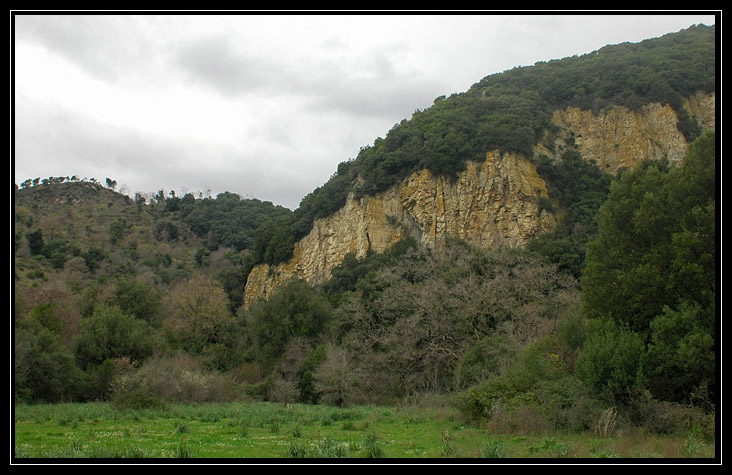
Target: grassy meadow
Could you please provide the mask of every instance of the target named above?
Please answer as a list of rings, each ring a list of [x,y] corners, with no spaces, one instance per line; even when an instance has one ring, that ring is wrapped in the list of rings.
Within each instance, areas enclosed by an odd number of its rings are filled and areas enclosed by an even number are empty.
[[[646,459],[713,458],[716,444],[692,433],[685,437],[656,435],[635,431],[600,438],[597,433],[577,434],[495,434],[484,428],[464,424],[453,409],[429,407],[378,407],[366,406],[343,408],[295,404],[259,403],[172,405],[156,409],[118,411],[107,403],[36,405],[19,405],[15,407],[14,429],[15,433],[14,458],[17,463],[39,459],[115,458],[162,459],[196,458],[202,459],[268,459],[327,458],[371,459],[376,458],[427,459],[566,459],[638,458]]]

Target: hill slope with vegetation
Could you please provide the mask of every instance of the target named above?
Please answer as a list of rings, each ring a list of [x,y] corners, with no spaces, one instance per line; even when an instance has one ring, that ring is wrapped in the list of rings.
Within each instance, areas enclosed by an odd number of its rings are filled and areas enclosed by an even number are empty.
[[[253,264],[285,260],[294,242],[316,218],[334,212],[348,193],[373,193],[421,166],[449,176],[489,147],[522,151],[536,143],[554,107],[572,104],[595,109],[617,102],[632,108],[651,100],[675,105],[689,91],[714,89],[714,27],[696,27],[655,40],[604,48],[589,55],[517,69],[481,80],[464,94],[436,100],[434,106],[402,122],[339,169],[328,182],[305,198],[295,212],[230,193],[204,199],[161,192],[149,200],[129,198],[100,183],[58,178],[25,181],[14,193],[14,395],[17,402],[108,401],[118,408],[155,407],[174,402],[257,400],[338,405],[402,403],[432,397],[459,409],[465,420],[505,431],[611,431],[638,426],[654,432],[714,435],[717,399],[716,328],[716,134],[712,131],[700,135],[682,119],[680,126],[693,141],[679,166],[650,162],[611,177],[570,150],[559,163],[536,161],[567,218],[554,232],[521,249],[477,249],[457,240],[436,251],[404,239],[385,252],[347,257],[318,288],[296,280],[246,310],[241,306],[244,281]]]
[[[270,226],[257,235],[255,262],[273,265],[288,260],[292,255],[294,243],[309,233],[315,219],[328,216],[343,206],[349,194],[371,195],[387,189],[419,170],[427,169],[437,175],[454,176],[465,168],[466,161],[483,162],[488,151],[516,152],[533,159],[533,148],[550,128],[553,110],[570,107],[596,111],[611,106],[624,106],[634,111],[649,103],[669,104],[679,116],[678,128],[690,142],[700,134],[700,128],[683,106],[683,99],[699,91],[714,93],[716,86],[715,28],[699,25],[677,33],[641,42],[607,46],[589,54],[522,67],[485,77],[465,92],[436,98],[432,107],[414,112],[413,116],[398,123],[382,138],[377,138],[372,145],[363,147],[355,159],[340,163],[330,180],[305,197],[293,214]]]

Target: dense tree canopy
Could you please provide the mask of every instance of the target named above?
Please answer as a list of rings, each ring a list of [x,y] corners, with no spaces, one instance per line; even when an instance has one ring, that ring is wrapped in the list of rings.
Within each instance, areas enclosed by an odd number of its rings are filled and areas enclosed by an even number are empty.
[[[554,197],[561,211],[558,226],[550,232],[542,234],[527,244],[528,249],[546,257],[561,269],[569,272],[579,279],[584,264],[586,242],[596,231],[595,215],[600,206],[605,202],[611,181],[611,176],[601,171],[597,166],[582,159],[581,155],[572,149],[563,153],[561,162],[555,163],[547,158],[540,158],[537,164],[537,169],[547,182],[550,196]],[[545,205],[554,211],[554,203],[550,202]]]
[[[622,174],[612,185],[606,202],[599,211],[597,236],[588,244],[587,264],[582,281],[586,312],[591,317],[608,318],[640,335],[642,342],[648,345],[648,363],[645,370],[657,395],[677,400],[687,398],[702,387],[712,388],[715,378],[715,367],[712,349],[715,341],[716,297],[715,235],[716,215],[715,134],[710,132],[693,141],[680,166],[671,169],[648,163]]]
[[[240,251],[252,247],[255,237],[255,231],[265,222],[276,217],[289,215],[290,211],[285,208],[255,199],[243,199],[235,193],[226,192],[218,195],[214,198],[195,200],[192,194],[188,194],[181,198],[172,197],[164,201],[170,211],[180,210],[182,219],[196,235],[205,240],[207,246],[211,249],[216,249],[220,246],[230,247]]]
[[[323,295],[316,295],[308,284],[300,280],[293,280],[266,301],[259,301],[252,306],[249,313],[247,323],[247,329],[254,357],[265,369],[272,369],[277,361],[285,352],[290,341],[298,337],[313,339],[323,333],[331,317],[332,309]]]

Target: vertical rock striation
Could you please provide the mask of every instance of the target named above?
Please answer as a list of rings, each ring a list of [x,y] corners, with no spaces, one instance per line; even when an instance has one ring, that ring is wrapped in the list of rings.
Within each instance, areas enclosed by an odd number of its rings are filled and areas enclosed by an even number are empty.
[[[312,284],[322,283],[330,277],[330,270],[341,262],[347,252],[362,257],[370,249],[380,253],[402,237],[409,236],[428,246],[438,246],[451,236],[483,248],[497,244],[520,246],[539,234],[552,229],[556,223],[555,215],[539,207],[539,198],[547,195],[546,185],[531,161],[517,154],[494,151],[487,153],[485,162],[468,162],[464,171],[455,179],[437,176],[425,170],[413,174],[401,183],[380,194],[356,199],[351,195],[344,207],[329,217],[316,220],[310,233],[296,244],[292,260],[275,266],[261,265],[252,269],[245,287],[245,308],[261,297],[265,298],[287,279],[300,278]],[[603,169],[613,174],[623,167],[632,167],[641,161],[668,159],[671,164],[679,163],[689,145],[677,127],[678,117],[670,105],[650,104],[637,111],[621,107],[608,109],[599,114],[571,107],[554,113],[553,120],[555,127],[535,149],[535,155],[546,155],[558,159],[566,148],[576,148],[586,160],[593,160]],[[715,95],[697,94],[684,101],[690,116],[706,130],[715,127]]]
[[[540,233],[551,229],[555,224],[555,217],[547,211],[539,212],[538,198],[547,194],[546,184],[530,161],[516,154],[495,151],[488,153],[483,163],[468,162],[465,170],[455,179],[437,176],[426,170],[414,173],[403,182],[380,194],[356,199],[350,196],[344,207],[329,217],[316,220],[310,233],[295,245],[293,259],[277,266],[259,265],[251,271],[245,289],[245,306],[249,307],[258,297],[266,297],[283,282],[292,278],[301,278],[312,284],[322,283],[330,277],[330,270],[342,261],[348,252],[361,258],[370,249],[377,252],[383,251],[404,236],[411,236],[426,246],[438,246],[450,236],[460,238],[479,246],[488,246],[500,243],[512,246],[522,246],[530,239]]]
[[[572,107],[554,112],[553,122],[561,131],[554,136],[553,147],[543,145],[537,146],[535,153],[553,156],[567,147],[575,147],[586,160],[594,160],[603,170],[615,174],[623,167],[631,168],[643,160],[667,160],[673,165],[680,162],[685,153],[688,145],[684,136],[677,128],[678,117],[673,109],[668,105],[652,103],[635,112],[624,107],[615,107],[596,114],[588,110],[582,110]],[[685,100],[685,106],[690,116],[698,122],[703,130],[715,129],[715,96],[699,93]]]

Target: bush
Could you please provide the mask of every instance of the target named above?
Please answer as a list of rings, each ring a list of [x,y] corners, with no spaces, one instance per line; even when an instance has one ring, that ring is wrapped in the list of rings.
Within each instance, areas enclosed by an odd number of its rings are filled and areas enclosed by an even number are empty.
[[[116,390],[111,402],[114,408],[120,410],[133,410],[159,408],[164,407],[164,402],[158,397],[151,393],[149,389],[141,387],[134,387],[123,385]]]
[[[170,402],[192,403],[209,402],[224,402],[240,399],[241,387],[227,375],[205,370],[200,362],[186,355],[179,354],[172,357],[155,357],[150,359],[136,371],[127,374],[115,381],[112,399],[113,404],[118,407],[148,407]]]
[[[515,357],[518,350],[511,342],[507,336],[496,333],[485,337],[472,347],[463,355],[458,364],[456,370],[456,378],[458,387],[468,387],[477,384],[481,381],[489,377],[498,375],[501,369],[509,359]]]
[[[715,418],[713,413],[709,414],[697,407],[687,406],[672,402],[655,400],[648,391],[643,391],[631,399],[623,411],[624,418],[632,422],[634,426],[642,428],[653,433],[680,436],[684,436],[690,432],[695,432],[707,440],[713,440],[715,431]]]
[[[593,397],[589,388],[574,376],[569,375],[559,379],[543,381],[539,383],[533,393],[535,400],[539,406],[541,415],[551,426],[553,430],[560,430],[574,432],[581,432],[592,428],[601,410],[601,404],[599,400]]]
[[[75,365],[71,352],[62,344],[60,336],[45,327],[34,318],[28,316],[19,318],[15,321],[14,360],[14,372],[15,396],[17,400],[28,402],[47,402],[52,403],[70,401],[76,397],[81,385],[82,374]]]
[[[286,403],[291,403],[299,401],[299,393],[296,381],[284,378],[277,374],[275,374],[270,378],[267,387],[267,400],[275,402]]]
[[[128,357],[134,360],[141,361],[152,354],[161,343],[150,325],[146,322],[123,312],[118,308],[100,305],[94,308],[92,316],[82,319],[80,332],[76,339],[74,352],[77,363],[84,369],[100,364],[106,359]]]
[[[600,400],[595,397],[591,388],[568,371],[561,355],[563,348],[561,339],[547,337],[529,345],[521,351],[503,371],[486,379],[456,396],[455,403],[461,414],[470,421],[490,421],[491,426],[502,430],[535,433],[548,430],[582,431],[593,427],[600,411]]]
[[[642,389],[644,379],[641,367],[644,351],[644,346],[640,336],[623,326],[617,326],[611,321],[606,321],[595,330],[590,332],[577,362],[577,375],[599,395],[612,404],[627,402],[633,394]]]
[[[247,329],[253,357],[266,371],[273,369],[278,361],[285,353],[290,342],[296,338],[316,339],[325,331],[332,316],[332,310],[325,296],[316,294],[306,281],[292,280],[279,288],[275,294],[266,301],[261,300],[252,305],[247,315]]]

